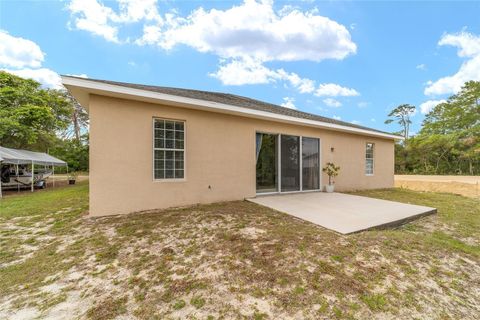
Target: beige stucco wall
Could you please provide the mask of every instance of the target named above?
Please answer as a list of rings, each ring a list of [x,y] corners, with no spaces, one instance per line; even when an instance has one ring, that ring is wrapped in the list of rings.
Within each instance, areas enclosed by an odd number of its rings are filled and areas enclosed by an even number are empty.
[[[89,111],[90,115],[90,214],[95,216],[126,213],[152,209],[182,206],[192,204],[242,199],[255,196],[255,135],[257,131],[317,137],[321,139],[321,166],[331,160],[341,167],[341,173],[336,179],[336,190],[392,187],[394,183],[394,141],[313,128],[222,114],[121,99],[92,95],[90,99]],[[186,180],[181,182],[161,182],[153,180],[152,137],[152,117],[184,120],[186,133]],[[371,176],[364,175],[366,142],[375,142],[375,174]],[[323,186],[329,179],[323,173],[322,178]],[[329,150],[332,146],[335,149],[333,153]]]

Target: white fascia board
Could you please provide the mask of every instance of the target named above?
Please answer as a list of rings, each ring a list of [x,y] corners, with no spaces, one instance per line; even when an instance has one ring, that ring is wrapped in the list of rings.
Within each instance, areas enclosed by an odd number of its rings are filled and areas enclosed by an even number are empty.
[[[226,104],[203,100],[155,92],[152,91],[93,81],[65,76],[62,76],[62,83],[71,90],[73,95],[80,89],[92,94],[121,97],[129,98],[135,100],[157,102],[182,107],[243,116],[268,120],[322,128],[330,130],[346,132],[389,139],[400,140],[404,140],[400,136],[363,129],[309,119],[305,119],[258,110],[240,107]]]

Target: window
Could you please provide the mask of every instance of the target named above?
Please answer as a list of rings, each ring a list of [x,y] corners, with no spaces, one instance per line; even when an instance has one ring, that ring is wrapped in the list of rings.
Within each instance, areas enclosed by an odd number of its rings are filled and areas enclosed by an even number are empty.
[[[185,124],[183,121],[179,121],[160,119],[154,119],[154,179],[184,179],[184,166],[185,152],[184,148],[185,128]]]
[[[374,173],[374,144],[372,143],[366,143],[366,159],[365,174],[368,175],[373,175]]]

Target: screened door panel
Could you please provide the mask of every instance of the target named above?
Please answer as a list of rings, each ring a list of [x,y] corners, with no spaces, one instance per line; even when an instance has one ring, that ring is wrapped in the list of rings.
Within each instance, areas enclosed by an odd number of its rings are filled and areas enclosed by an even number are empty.
[[[278,163],[278,135],[258,133],[256,135],[256,187],[257,193],[274,192],[278,191],[278,176],[277,171]]]
[[[302,137],[302,190],[315,190],[319,189],[320,185],[320,176],[319,160],[320,156],[319,151],[319,139]]]

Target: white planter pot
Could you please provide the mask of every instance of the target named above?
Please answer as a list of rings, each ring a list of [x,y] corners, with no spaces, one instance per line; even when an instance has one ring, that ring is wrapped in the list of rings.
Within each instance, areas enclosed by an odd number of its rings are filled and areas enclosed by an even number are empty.
[[[333,193],[334,191],[334,186],[333,184],[331,185],[326,185],[325,188],[327,193]]]

